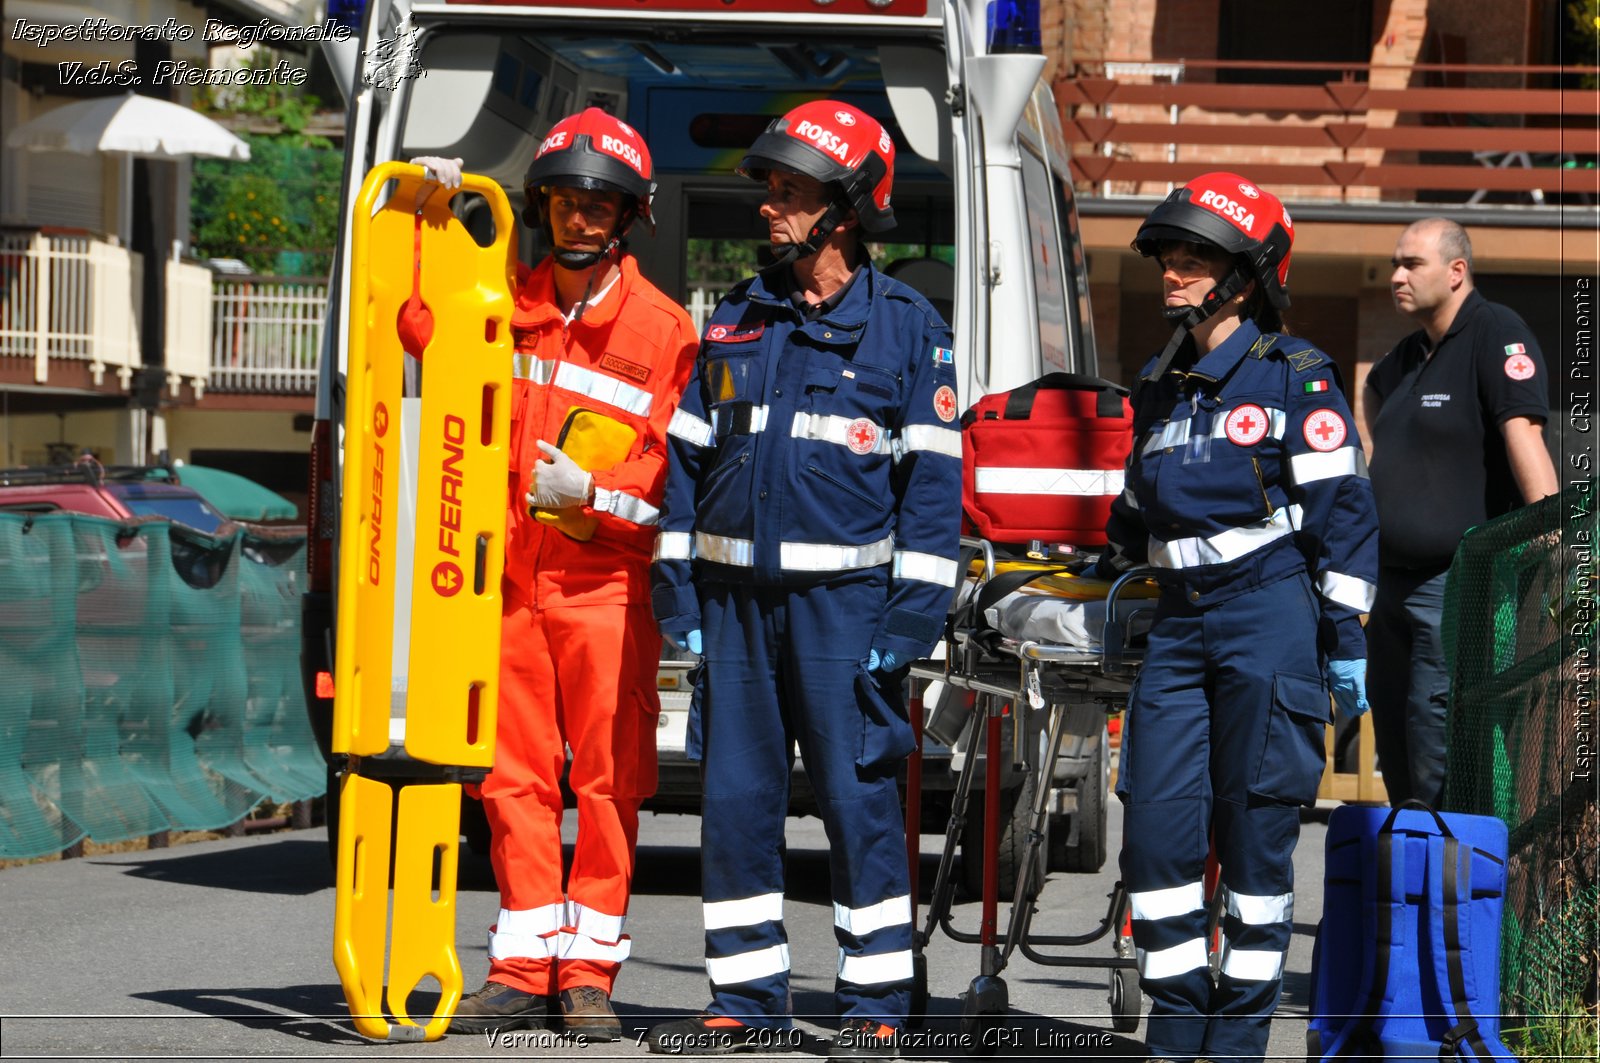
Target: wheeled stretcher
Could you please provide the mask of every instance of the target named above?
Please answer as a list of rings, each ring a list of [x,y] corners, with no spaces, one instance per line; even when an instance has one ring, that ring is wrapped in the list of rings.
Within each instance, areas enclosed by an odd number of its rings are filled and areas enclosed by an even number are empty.
[[[984,539],[962,538],[969,574],[951,616],[944,659],[913,663],[910,715],[919,737],[907,779],[907,830],[913,904],[918,896],[917,869],[924,704],[934,704],[925,721],[932,732],[967,752],[956,782],[945,840],[926,917],[914,938],[915,988],[912,1015],[926,1012],[927,969],[923,950],[937,928],[957,941],[980,945],[980,970],[963,999],[961,1028],[970,1051],[985,1052],[998,1043],[984,1032],[1000,1023],[1010,1004],[1002,972],[1015,951],[1042,965],[1108,969],[1113,1028],[1122,1033],[1137,1029],[1141,1003],[1128,924],[1127,895],[1118,882],[1098,927],[1079,935],[1033,933],[1030,924],[1044,872],[1043,846],[1057,759],[1068,736],[1100,742],[1109,713],[1123,707],[1140,661],[1137,636],[1147,629],[1155,592],[1148,570],[1133,570],[1112,583],[1077,577],[1061,564],[997,560],[994,546]],[[1034,776],[1026,851],[1017,865],[1010,914],[1002,935],[998,927],[1001,785],[1008,765]],[[983,817],[981,914],[978,932],[960,930],[952,923],[955,853],[981,773]],[[1078,831],[1093,829],[1081,817],[1103,814],[1106,782],[1099,771],[1078,781]],[[1110,956],[1065,955],[1041,950],[1087,945],[1109,936],[1114,945]]]

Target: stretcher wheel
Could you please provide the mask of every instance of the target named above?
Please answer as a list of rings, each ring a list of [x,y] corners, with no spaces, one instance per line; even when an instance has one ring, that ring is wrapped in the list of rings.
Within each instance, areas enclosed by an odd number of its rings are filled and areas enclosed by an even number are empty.
[[[913,955],[913,981],[910,998],[909,1013],[905,1024],[910,1028],[919,1029],[925,1024],[929,1002],[928,983],[928,967],[926,954],[918,952]]]
[[[1078,841],[1069,845],[1064,837],[1059,844],[1052,843],[1052,866],[1068,872],[1081,873],[1095,873],[1101,869],[1107,857],[1107,794],[1109,787],[1108,733],[1104,728],[1090,755],[1089,769],[1077,784],[1077,810],[1075,814]]]
[[[1027,838],[1037,785],[1036,774],[1024,774],[1021,784],[1000,794],[1000,836],[998,843],[998,893],[1000,898],[1009,900],[1014,894],[1017,877],[1028,850]],[[969,897],[981,897],[983,885],[983,849],[984,797],[976,792],[970,799],[961,843],[963,883]],[[1032,892],[1035,897],[1044,882],[1050,842],[1047,836],[1041,843],[1036,858],[1036,867],[1032,880]],[[1049,832],[1049,816],[1044,831]]]
[[[1138,973],[1134,968],[1112,968],[1109,983],[1109,1001],[1113,1030],[1120,1033],[1129,1033],[1137,1030],[1141,1018],[1142,994],[1139,986]]]
[[[963,1050],[967,1055],[992,1055],[1001,1039],[994,1034],[1009,1011],[1008,991],[1004,980],[995,976],[981,975],[975,978],[962,998],[962,1013],[960,1021],[961,1042]]]

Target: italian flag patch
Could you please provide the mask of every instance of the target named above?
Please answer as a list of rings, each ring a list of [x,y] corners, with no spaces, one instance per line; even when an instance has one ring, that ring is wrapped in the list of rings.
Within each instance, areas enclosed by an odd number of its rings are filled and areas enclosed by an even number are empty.
[[[1304,393],[1319,393],[1329,391],[1330,385],[1327,380],[1317,380],[1304,383]]]
[[[1504,352],[1507,357],[1526,353],[1526,349],[1524,343],[1517,343],[1509,344],[1504,347]]]

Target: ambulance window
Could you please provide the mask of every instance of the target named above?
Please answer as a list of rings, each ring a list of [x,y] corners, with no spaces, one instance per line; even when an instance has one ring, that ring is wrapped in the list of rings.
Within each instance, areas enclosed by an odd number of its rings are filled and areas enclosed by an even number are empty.
[[[1060,235],[1054,211],[1055,190],[1046,163],[1024,144],[1021,156],[1029,241],[1033,264],[1033,284],[1037,306],[1041,360],[1044,372],[1071,371],[1070,354],[1071,335],[1065,290]]]
[[[1075,209],[1070,172],[1059,170],[1054,174],[1058,193],[1056,205],[1063,252],[1069,304],[1075,311],[1067,315],[1071,336],[1071,348],[1077,355],[1077,372],[1097,372],[1097,352],[1093,339],[1093,319],[1090,304],[1089,272],[1087,254],[1084,248]]]

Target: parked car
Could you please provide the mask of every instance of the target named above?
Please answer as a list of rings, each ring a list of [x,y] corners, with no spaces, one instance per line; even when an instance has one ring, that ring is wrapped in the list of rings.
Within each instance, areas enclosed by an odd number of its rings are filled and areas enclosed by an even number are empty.
[[[119,520],[153,516],[168,519],[205,534],[213,534],[229,520],[193,488],[165,479],[165,470],[158,467],[104,466],[94,461],[80,461],[74,464],[16,468],[0,470],[0,512],[46,513],[73,512]]]

